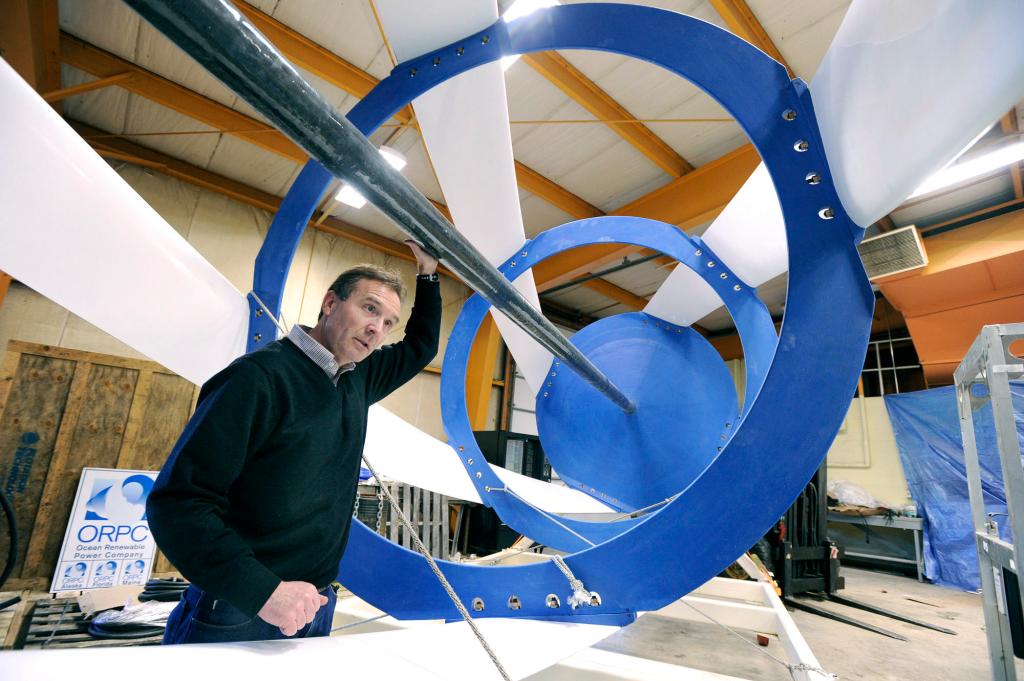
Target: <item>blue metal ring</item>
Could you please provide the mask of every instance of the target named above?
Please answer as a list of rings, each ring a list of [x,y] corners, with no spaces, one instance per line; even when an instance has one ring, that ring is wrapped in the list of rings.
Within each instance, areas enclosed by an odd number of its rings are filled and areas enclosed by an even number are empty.
[[[706,264],[718,260],[701,241],[666,223],[634,217],[608,216],[577,221],[548,230],[527,243],[498,269],[507,277],[513,280],[543,260],[571,248],[594,243],[627,243],[657,250],[676,259],[702,277],[716,292],[733,315],[746,354],[751,357],[753,369],[748,373],[747,391],[754,396],[760,388],[775,348],[776,336],[770,315],[754,290],[744,284],[736,290],[738,278],[721,262],[713,269]],[[457,448],[461,462],[484,503],[494,509],[505,523],[540,543],[567,551],[579,551],[608,540],[631,528],[638,521],[634,519],[605,523],[559,518],[557,524],[548,516],[504,492],[505,486],[488,465],[474,438],[468,414],[464,391],[468,361],[473,340],[490,306],[480,295],[473,295],[464,305],[450,336],[443,365],[441,392],[442,415],[451,445]],[[650,499],[630,507],[591,488],[600,482],[589,477],[584,484],[572,485],[619,510],[631,511],[677,494],[695,478],[674,476]],[[731,412],[729,434],[738,430],[741,415]],[[576,480],[562,473],[561,461],[552,457],[552,461],[566,482]],[[670,325],[650,316],[650,326],[668,329]],[[715,449],[699,464],[702,470],[714,457]]]
[[[549,8],[507,26],[503,23],[399,67],[354,108],[348,118],[367,134],[411,100],[448,77],[505,55],[553,49],[598,49],[653,62],[697,84],[732,114],[748,134],[771,173],[786,221],[790,263],[787,310],[774,359],[758,396],[752,396],[744,422],[716,462],[677,498],[619,537],[564,559],[577,577],[602,596],[602,605],[576,611],[547,608],[546,595],[569,592],[565,576],[551,563],[502,568],[487,568],[443,562],[440,567],[463,598],[481,597],[486,607],[475,616],[510,616],[606,623],[630,621],[637,610],[657,609],[703,583],[745,550],[778,518],[816,470],[841,422],[857,381],[866,348],[873,298],[854,244],[859,231],[841,208],[822,148],[810,98],[802,81],[790,81],[784,68],[747,43],[710,24],[671,12],[633,5],[583,4]],[[422,558],[385,540],[361,523],[353,523],[348,550],[340,565],[339,579],[357,594],[394,616],[408,618],[459,617]],[[269,233],[265,248],[275,248],[280,234],[292,233],[310,219],[316,202],[305,204],[291,196],[307,192],[315,173],[294,184]],[[810,186],[803,180],[811,171],[821,174],[822,183]],[[504,605],[512,594],[518,597],[522,607],[514,612]],[[817,212],[831,206],[834,219],[822,220]],[[438,69],[421,67],[442,56]],[[807,141],[805,152],[795,151],[797,141]],[[319,195],[331,178],[321,178]]]

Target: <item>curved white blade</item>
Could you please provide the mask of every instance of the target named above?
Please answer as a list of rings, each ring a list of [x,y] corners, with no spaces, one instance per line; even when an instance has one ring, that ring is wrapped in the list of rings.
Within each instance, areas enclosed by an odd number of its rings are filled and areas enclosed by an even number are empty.
[[[163,646],[8,651],[0,652],[0,678],[57,681],[81,677],[83,669],[104,669],[104,678],[110,681],[135,680],[143,668],[148,681],[178,681],[183,678],[242,678],[252,681],[276,681],[308,677],[334,669],[342,678],[378,678],[414,681],[481,681],[502,678],[464,621],[450,624],[429,624],[401,630],[297,640]],[[488,618],[475,622],[512,679],[523,679],[599,642],[620,628],[612,626]]]
[[[924,3],[863,0],[852,4],[813,81],[811,91],[829,162],[843,206],[857,224],[868,226],[898,206],[922,181],[948,164],[980,134],[1024,96],[1024,4],[1018,0],[990,0],[980,4],[971,0],[936,0]]]
[[[4,61],[0,60],[0,100],[3,104],[0,144],[6,161],[0,164],[0,201],[4,208],[0,229],[0,268],[65,308],[189,380],[200,384],[244,351],[249,311],[244,297],[100,158]]]
[[[504,75],[499,62],[493,62],[452,79],[414,100],[413,105],[427,149],[456,227],[496,266],[518,251],[525,241],[509,127]],[[380,0],[377,5],[385,31],[400,63],[486,28],[498,19],[496,2],[485,0],[422,0],[411,4],[402,0]],[[553,356],[502,314],[492,311],[504,339],[526,380],[535,391],[542,385]],[[514,286],[537,308],[541,307],[531,271],[519,277]]]
[[[381,477],[399,481],[458,499],[480,502],[480,497],[451,446],[436,439],[378,405],[370,407],[366,439],[363,454]],[[500,467],[492,466],[496,474],[515,492],[530,503],[549,512],[564,514],[612,513],[609,507],[587,495],[563,485],[550,484],[512,472]]]
[[[1016,0],[997,0],[979,5],[969,0],[948,0],[924,3],[863,0],[852,4],[810,87],[829,165],[845,208],[856,223],[866,227],[894,209],[927,177],[943,168],[983,131],[1024,96],[1024,43],[1020,34],[1024,21],[1024,4]],[[757,286],[787,270],[784,224],[770,176],[761,164],[703,236],[713,251],[750,286]],[[692,288],[695,276],[678,266],[649,303],[645,311],[677,323],[692,323],[720,306],[720,301]]]

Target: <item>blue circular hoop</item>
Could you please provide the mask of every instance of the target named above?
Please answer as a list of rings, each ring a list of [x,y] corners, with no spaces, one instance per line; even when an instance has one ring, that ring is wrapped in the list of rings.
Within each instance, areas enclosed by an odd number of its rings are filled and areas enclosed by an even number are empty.
[[[634,619],[636,611],[657,609],[700,585],[743,552],[782,514],[820,464],[844,416],[859,375],[868,338],[873,297],[854,244],[861,232],[841,208],[821,145],[809,94],[801,80],[790,81],[784,68],[744,41],[708,23],[667,11],[631,5],[579,4],[549,8],[507,25],[500,21],[488,29],[398,67],[349,113],[349,119],[367,135],[411,100],[444,80],[505,55],[555,49],[598,49],[655,63],[697,84],[735,117],[751,139],[771,173],[786,222],[789,251],[789,285],[786,315],[774,357],[759,394],[746,396],[749,406],[743,424],[713,465],[674,500],[615,538],[564,559],[589,590],[602,594],[601,606],[548,609],[545,596],[570,592],[564,575],[551,563],[493,569],[442,561],[442,570],[462,598],[480,597],[486,605],[476,615],[624,624]],[[360,523],[354,523],[338,576],[352,591],[388,613],[401,618],[458,618],[458,613],[421,557],[388,541]],[[258,259],[254,289],[275,312],[279,309],[284,280],[298,241],[331,177],[318,163],[309,162],[285,198]],[[822,175],[820,184],[810,185],[803,180],[811,171]],[[514,594],[522,606],[514,612],[505,605]],[[824,207],[831,207],[832,220],[818,217]]]
[[[608,216],[577,221],[548,230],[527,243],[498,269],[509,279],[513,279],[545,259],[571,248],[592,243],[627,243],[657,250],[677,260],[701,276],[724,302],[735,320],[746,355],[751,358],[752,369],[747,375],[747,392],[755,396],[762,385],[775,348],[776,336],[770,315],[754,290],[744,284],[722,263],[712,270],[705,265],[718,259],[699,238],[691,237],[675,227],[661,222],[634,217]],[[505,523],[540,543],[567,551],[579,551],[608,540],[631,528],[641,518],[609,522],[592,522],[560,518],[554,524],[548,515],[502,491],[505,486],[487,464],[474,438],[466,404],[464,388],[472,342],[490,305],[478,293],[467,300],[453,328],[444,359],[441,389],[442,415],[450,443],[458,450],[460,460],[484,503],[494,508]],[[677,477],[668,483],[668,492],[659,489],[658,501],[680,492],[694,478]],[[580,489],[617,508],[625,510],[619,500],[592,493],[589,486],[597,483],[588,479],[587,486],[577,485]],[[649,318],[651,328],[681,329],[643,313],[633,313]],[[730,433],[738,430],[741,415],[733,413]]]

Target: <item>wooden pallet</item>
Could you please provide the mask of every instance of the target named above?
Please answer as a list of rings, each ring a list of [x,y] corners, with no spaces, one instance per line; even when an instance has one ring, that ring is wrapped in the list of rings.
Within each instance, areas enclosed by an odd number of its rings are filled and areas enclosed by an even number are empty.
[[[57,648],[115,647],[161,644],[162,634],[138,639],[102,639],[91,636],[87,630],[88,625],[83,614],[74,598],[38,600],[31,614],[31,619],[23,645],[24,649]]]
[[[6,608],[0,612],[0,648],[13,648],[19,636],[23,621],[30,606],[27,600],[29,592],[17,590],[0,591],[0,604],[18,596],[22,601]]]

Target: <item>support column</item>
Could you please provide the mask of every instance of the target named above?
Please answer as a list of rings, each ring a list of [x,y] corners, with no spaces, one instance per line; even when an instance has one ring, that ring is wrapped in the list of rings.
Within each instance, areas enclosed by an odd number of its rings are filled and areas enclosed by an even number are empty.
[[[471,427],[474,431],[486,429],[497,355],[500,346],[501,336],[492,317],[488,314],[483,321],[472,346],[467,369],[466,389],[467,405]]]

